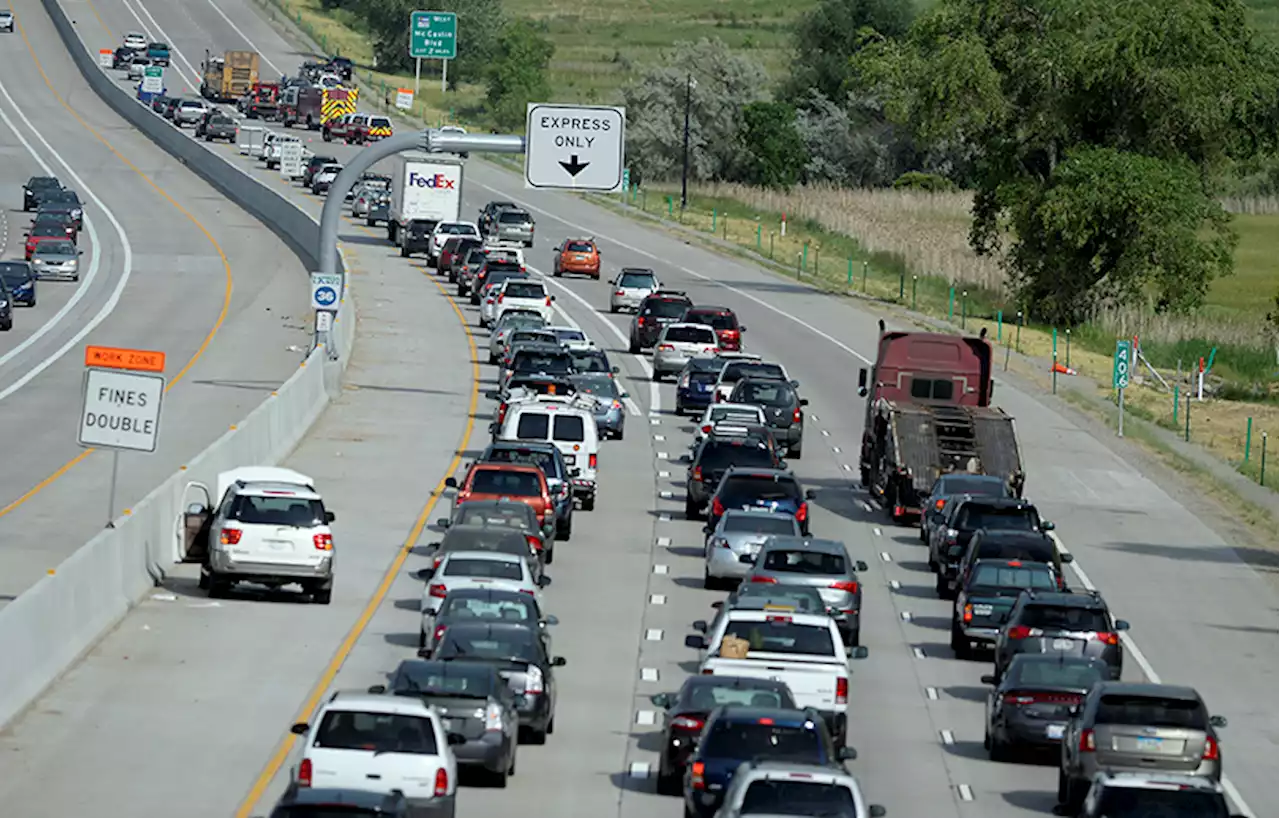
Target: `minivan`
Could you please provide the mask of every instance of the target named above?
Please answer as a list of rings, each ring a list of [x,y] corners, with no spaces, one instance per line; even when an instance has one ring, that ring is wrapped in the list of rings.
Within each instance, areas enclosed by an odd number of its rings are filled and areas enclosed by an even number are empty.
[[[500,427],[496,429],[496,440],[547,441],[553,443],[561,452],[569,470],[574,494],[580,501],[583,512],[594,510],[597,488],[597,467],[599,440],[596,423],[591,410],[576,404],[572,399],[558,400],[543,397],[539,400],[512,404]]]

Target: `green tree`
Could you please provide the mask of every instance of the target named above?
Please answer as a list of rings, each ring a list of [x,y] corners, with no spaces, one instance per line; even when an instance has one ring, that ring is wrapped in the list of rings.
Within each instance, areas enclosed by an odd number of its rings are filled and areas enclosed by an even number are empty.
[[[851,75],[850,59],[862,48],[869,36],[876,34],[895,39],[906,34],[914,16],[914,4],[908,0],[821,0],[800,17],[793,34],[794,48],[789,77],[785,83],[785,95],[798,103],[812,90],[829,100],[843,102],[847,93],[846,85]]]
[[[788,188],[798,182],[808,160],[805,144],[797,128],[795,107],[781,102],[755,102],[744,107],[739,138],[743,148],[741,178],[748,183],[773,188]]]
[[[548,101],[551,94],[547,73],[550,62],[555,50],[554,44],[540,34],[538,30],[526,21],[515,21],[506,26],[498,38],[495,56],[486,73],[487,99],[490,114],[499,126],[514,130],[525,124],[527,103]]]
[[[1214,195],[1230,163],[1276,149],[1276,62],[1253,34],[1238,0],[944,0],[916,22],[904,41],[884,40],[868,47],[853,62],[856,83],[875,88],[896,121],[910,124],[923,140],[969,146],[976,154],[976,191],[971,243],[979,253],[1003,253],[1013,279],[1040,317],[1062,323],[1080,320],[1100,299],[1144,300],[1166,309],[1194,308],[1214,277],[1229,272],[1230,235]],[[1106,201],[1090,191],[1106,190]]]

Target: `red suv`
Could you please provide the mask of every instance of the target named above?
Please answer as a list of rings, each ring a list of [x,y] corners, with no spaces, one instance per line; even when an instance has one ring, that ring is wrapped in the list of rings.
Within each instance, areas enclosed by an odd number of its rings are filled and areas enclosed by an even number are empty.
[[[688,309],[680,320],[684,323],[702,324],[711,327],[716,333],[720,348],[727,351],[742,351],[742,333],[746,332],[746,327],[740,325],[734,312],[728,308],[718,307],[695,306]]]

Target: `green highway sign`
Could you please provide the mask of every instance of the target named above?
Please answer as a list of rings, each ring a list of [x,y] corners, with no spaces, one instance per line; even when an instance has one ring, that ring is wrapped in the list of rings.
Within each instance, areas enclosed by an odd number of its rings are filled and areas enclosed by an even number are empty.
[[[452,60],[457,58],[457,14],[448,12],[424,11],[411,11],[409,49],[411,58],[422,59],[439,59]]]
[[[1117,340],[1113,370],[1113,388],[1122,389],[1129,387],[1130,377],[1130,367],[1132,342],[1128,340]]]

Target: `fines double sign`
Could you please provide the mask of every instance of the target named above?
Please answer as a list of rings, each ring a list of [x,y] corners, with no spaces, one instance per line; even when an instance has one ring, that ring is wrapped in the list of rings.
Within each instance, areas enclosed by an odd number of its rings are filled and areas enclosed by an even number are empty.
[[[84,447],[154,452],[157,444],[165,380],[163,375],[129,371],[91,368],[85,374],[83,406],[78,441]]]

